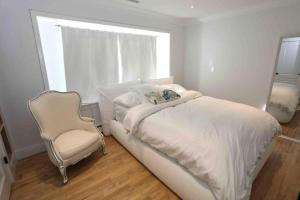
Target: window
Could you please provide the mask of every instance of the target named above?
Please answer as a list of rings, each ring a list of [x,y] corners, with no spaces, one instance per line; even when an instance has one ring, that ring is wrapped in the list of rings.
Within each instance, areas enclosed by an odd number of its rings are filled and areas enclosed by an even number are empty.
[[[168,77],[170,65],[169,61],[170,55],[170,33],[152,31],[108,25],[52,18],[37,16],[38,27],[44,59],[47,81],[49,89],[61,91],[76,90],[80,93],[85,102],[95,101],[96,96],[96,92],[95,88],[99,85],[124,82],[137,79],[158,78]]]

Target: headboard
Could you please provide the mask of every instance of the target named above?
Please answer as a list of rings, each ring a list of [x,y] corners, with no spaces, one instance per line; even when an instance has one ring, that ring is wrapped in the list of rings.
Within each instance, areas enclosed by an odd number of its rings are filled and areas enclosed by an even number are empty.
[[[100,114],[102,123],[103,132],[106,136],[110,135],[110,121],[114,119],[115,115],[114,112],[114,108],[113,99],[125,93],[130,91],[133,86],[144,83],[160,85],[173,83],[173,77],[168,77],[170,78],[155,79],[151,79],[142,81],[140,80],[123,83],[119,84],[115,84],[110,86],[99,86],[97,90],[99,95],[98,96],[98,101],[100,110]]]
[[[143,80],[142,83],[151,84],[162,85],[169,84],[173,84],[174,80],[174,79],[173,77],[169,77],[167,78],[153,79]]]

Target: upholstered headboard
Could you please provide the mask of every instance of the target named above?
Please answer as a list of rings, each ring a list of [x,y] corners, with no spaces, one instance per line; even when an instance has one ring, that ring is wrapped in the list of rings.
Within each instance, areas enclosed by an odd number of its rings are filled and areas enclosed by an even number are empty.
[[[141,81],[142,80],[128,82],[109,86],[102,87],[102,86],[98,87],[97,92],[98,90],[98,101],[100,110],[100,114],[102,123],[103,132],[106,136],[110,135],[110,121],[114,119],[114,108],[113,99],[125,93],[130,91],[133,86],[144,83],[160,85],[165,84],[169,84],[173,83],[173,77],[169,77],[169,78],[156,79],[152,79]]]
[[[172,84],[174,81],[173,77],[169,77],[167,78],[153,79],[143,80],[142,83],[154,84],[159,85]]]

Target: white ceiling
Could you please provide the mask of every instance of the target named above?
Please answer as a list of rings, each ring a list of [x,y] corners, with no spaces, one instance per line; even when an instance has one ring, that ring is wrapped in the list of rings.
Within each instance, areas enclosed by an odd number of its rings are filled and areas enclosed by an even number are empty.
[[[121,4],[137,8],[144,10],[152,11],[163,14],[177,17],[188,18],[204,18],[216,15],[224,14],[226,13],[244,10],[275,5],[279,4],[283,4],[291,0],[139,0],[139,3],[133,3],[126,0],[103,0],[103,1]],[[195,8],[191,9],[192,4]]]

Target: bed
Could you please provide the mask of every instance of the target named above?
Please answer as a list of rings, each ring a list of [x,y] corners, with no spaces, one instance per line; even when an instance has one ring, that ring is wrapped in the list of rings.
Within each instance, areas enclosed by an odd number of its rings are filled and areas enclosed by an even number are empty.
[[[256,161],[251,164],[251,169],[247,173],[248,180],[247,187],[242,194],[234,190],[230,193],[218,188],[218,184],[214,185],[211,181],[207,181],[209,176],[205,173],[199,176],[198,172],[202,172],[198,169],[193,169],[194,165],[190,162],[183,163],[176,152],[168,152],[168,148],[162,147],[161,144],[156,144],[144,138],[140,135],[152,135],[151,131],[165,135],[169,134],[168,130],[160,127],[168,123],[158,123],[153,116],[161,115],[166,117],[162,121],[166,122],[180,116],[178,114],[173,117],[165,115],[169,108],[179,112],[178,109],[188,106],[188,114],[193,107],[192,103],[198,103],[218,101],[222,103],[231,104],[244,109],[245,105],[239,104],[233,104],[223,100],[219,100],[208,97],[202,96],[198,93],[189,92],[186,96],[183,94],[181,99],[158,106],[147,105],[141,109],[137,106],[130,110],[127,114],[123,122],[116,121],[114,114],[114,107],[112,103],[112,99],[121,94],[128,92],[131,85],[140,83],[135,82],[126,85],[125,87],[101,88],[99,90],[100,95],[99,100],[100,111],[104,111],[101,115],[103,123],[104,133],[106,135],[112,134],[123,146],[156,176],[183,199],[248,199],[250,195],[252,181],[257,175],[271,153],[276,137],[281,131],[280,126],[276,120],[268,114],[262,112],[249,106],[245,106],[252,114],[257,112],[262,116],[267,118],[266,122],[271,126],[266,126],[262,123],[258,123],[258,129],[269,133],[264,135],[264,139],[259,138],[257,135],[252,135],[255,141],[250,149],[255,149],[256,154],[251,159]],[[231,178],[225,170],[233,171],[233,168],[224,165],[224,173],[215,178],[224,182],[225,177],[229,177],[228,184],[234,184],[230,182]],[[243,156],[241,160],[236,159],[237,163],[234,165],[241,166],[238,170],[242,169],[247,165],[248,161],[243,162]],[[200,163],[210,159],[215,154],[212,154],[204,159],[198,159]],[[241,130],[249,131],[247,125],[240,126]],[[186,135],[182,140],[191,139],[190,135]],[[165,79],[162,83],[172,82],[172,80]],[[238,140],[231,136],[230,141],[233,142]],[[220,111],[226,113],[227,108],[223,109],[220,107]],[[191,127],[191,129],[185,127],[187,132],[193,132]],[[139,130],[139,129],[147,124],[148,128]],[[241,137],[247,137],[248,134],[241,134]],[[207,105],[203,105],[198,108],[203,109]],[[209,115],[205,124],[209,124]],[[241,118],[248,119],[247,115]],[[246,148],[247,143],[241,148]],[[190,154],[191,159],[195,154]],[[225,116],[221,115],[219,119]],[[224,130],[228,129],[224,126]],[[177,149],[175,141],[174,145]],[[232,151],[229,147],[228,151]],[[184,120],[184,117],[179,120]],[[218,164],[213,165],[218,167]],[[155,123],[154,127],[152,123]]]
[[[278,121],[282,123],[286,123],[290,122],[294,115],[298,104],[299,92],[297,86],[295,85],[290,84],[286,83],[275,82],[273,85],[272,91],[269,104],[267,110],[270,114],[274,116]]]

